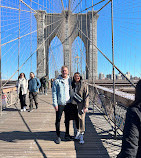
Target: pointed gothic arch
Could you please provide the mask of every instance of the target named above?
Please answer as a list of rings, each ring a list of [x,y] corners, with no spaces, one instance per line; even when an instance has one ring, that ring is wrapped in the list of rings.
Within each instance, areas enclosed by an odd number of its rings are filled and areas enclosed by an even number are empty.
[[[64,60],[63,62],[63,47],[62,43],[58,37],[56,36],[51,40],[53,41],[50,41],[48,52],[48,68],[49,68],[48,70],[49,78],[53,78],[58,77],[55,75],[60,74],[60,69],[63,64]],[[54,70],[52,73],[52,68],[54,68]]]
[[[58,31],[62,32],[60,37],[59,35],[60,42],[61,41],[63,46],[64,60],[64,65],[68,66],[70,75],[71,73],[71,47],[73,42],[78,35],[81,38],[85,45],[86,49],[86,58],[88,65],[89,69],[86,70],[87,74],[87,79],[97,79],[97,50],[88,39],[92,40],[95,46],[96,44],[97,46],[97,20],[99,16],[97,15],[95,11],[93,11],[93,14],[90,10],[87,14],[73,14],[70,10],[70,12],[66,11],[59,14],[48,14],[44,11],[39,10],[35,15],[37,22],[37,38],[38,36],[37,46],[40,46],[43,41],[47,38],[48,38],[50,42],[56,36]],[[48,75],[49,71],[48,70],[48,50],[49,44],[46,43],[39,48],[37,52],[37,66],[38,68],[37,75],[39,78],[45,75]],[[42,59],[46,57],[46,61],[45,61],[39,66],[38,67],[38,63],[42,61]],[[82,26],[80,27],[77,22],[82,22]],[[52,20],[50,20],[50,15],[54,16]],[[92,13],[93,15],[93,22],[92,19]],[[62,22],[57,22],[59,20]],[[45,26],[50,25],[49,27]],[[52,29],[50,29],[51,26]]]

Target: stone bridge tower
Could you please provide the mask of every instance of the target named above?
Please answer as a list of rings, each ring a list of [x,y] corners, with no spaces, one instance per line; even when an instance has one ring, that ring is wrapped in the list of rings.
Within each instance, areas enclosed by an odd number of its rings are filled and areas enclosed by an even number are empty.
[[[70,11],[63,11],[62,13],[58,14],[51,14],[47,13],[44,11],[38,10],[36,14],[35,15],[37,22],[37,49],[38,47],[37,54],[37,75],[39,78],[45,75],[49,75],[48,65],[49,47],[51,42],[56,35],[60,40],[63,46],[64,60],[64,65],[67,65],[69,69],[69,73],[71,74],[71,50],[72,44],[76,37],[80,37],[84,43],[86,50],[86,61],[89,68],[90,69],[86,69],[86,78],[91,80],[93,79],[97,79],[97,50],[92,44],[86,37],[85,35],[87,35],[90,40],[94,42],[95,45],[97,45],[97,23],[98,15],[93,10],[93,21],[92,18],[92,12],[88,12],[87,14],[74,14]],[[82,28],[77,24],[82,22]],[[62,32],[60,36],[58,32]],[[92,34],[93,31],[93,36]]]

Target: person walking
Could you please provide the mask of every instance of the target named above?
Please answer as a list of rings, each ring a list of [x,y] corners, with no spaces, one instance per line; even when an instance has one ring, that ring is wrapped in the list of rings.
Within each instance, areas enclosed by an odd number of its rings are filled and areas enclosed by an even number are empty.
[[[17,86],[16,84],[17,88],[17,92],[19,95],[20,102],[21,106],[21,112],[24,111],[26,111],[26,96],[28,88],[28,82],[26,78],[24,73],[20,73],[19,78],[18,76]]]
[[[29,112],[32,112],[33,110],[33,100],[34,100],[36,107],[37,110],[38,106],[38,89],[40,88],[41,84],[39,80],[39,79],[36,78],[33,72],[30,72],[30,78],[28,82],[29,96],[30,104],[29,108]]]
[[[51,87],[52,89],[54,79],[52,77],[51,82]]]
[[[65,116],[65,129],[66,127],[65,138],[67,140],[71,140],[69,133],[69,114],[70,98],[70,92],[71,80],[68,75],[68,70],[67,66],[62,66],[61,71],[61,75],[53,82],[52,91],[53,106],[54,106],[56,113],[56,120],[55,124],[56,128],[56,136],[57,134],[56,144],[60,144],[61,140],[60,135],[60,125],[61,117],[64,110]]]
[[[135,91],[135,101],[129,106],[127,110],[125,124],[123,132],[122,144],[121,151],[118,155],[117,158],[141,158],[141,81],[140,79],[136,86]]]
[[[47,95],[48,81],[47,76],[43,76],[40,80],[41,84],[40,91],[41,94]]]
[[[78,109],[78,116],[77,115],[76,117],[76,121],[77,133],[75,137],[75,139],[80,140],[79,142],[80,144],[84,144],[84,140],[85,124],[85,120],[86,112],[88,111],[89,101],[89,93],[87,84],[82,80],[82,77],[81,77],[79,72],[76,72],[73,77],[72,86],[72,97],[71,102],[73,106],[74,107],[75,107],[74,113],[76,110],[77,112],[77,107]],[[77,122],[77,116],[79,121],[79,123],[77,123]]]
[[[41,85],[39,89],[40,94],[43,94],[43,77],[41,77],[40,80]]]
[[[44,91],[44,95],[47,95],[48,82],[48,77],[46,75],[43,80],[43,85]]]

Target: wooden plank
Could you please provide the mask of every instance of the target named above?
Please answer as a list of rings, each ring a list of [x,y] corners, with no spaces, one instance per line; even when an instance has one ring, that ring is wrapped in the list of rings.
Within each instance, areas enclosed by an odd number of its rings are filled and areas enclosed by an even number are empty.
[[[103,145],[101,140],[94,127],[90,119],[89,115],[86,116],[86,127],[85,140],[85,144],[81,144],[77,141],[64,141],[65,128],[64,121],[64,116],[62,117],[61,124],[61,137],[62,139],[61,144],[55,144],[54,140],[56,139],[55,126],[55,111],[52,105],[52,100],[51,91],[49,91],[47,96],[43,95],[39,95],[39,108],[34,110],[33,112],[19,112],[20,105],[15,105],[17,106],[12,105],[9,110],[6,111],[7,114],[3,116],[0,120],[0,157],[5,158],[39,158],[52,157],[56,158],[58,157],[62,158],[91,157],[102,157],[106,158],[109,157],[106,149]],[[70,123],[70,134],[74,136],[73,120]],[[30,104],[27,102],[28,106]],[[28,97],[27,100],[28,102]]]

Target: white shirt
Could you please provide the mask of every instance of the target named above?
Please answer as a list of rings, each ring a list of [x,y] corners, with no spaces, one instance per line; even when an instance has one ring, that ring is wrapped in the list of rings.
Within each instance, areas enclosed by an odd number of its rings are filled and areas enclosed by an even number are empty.
[[[27,94],[28,85],[28,81],[24,78],[20,78],[17,82],[17,91],[19,95],[20,91],[20,87],[22,91],[22,95]]]
[[[25,79],[24,78],[20,78],[19,80],[20,88],[23,88],[24,87]]]
[[[65,90],[66,102],[67,104],[70,100],[70,94],[69,89],[70,91],[69,79],[68,81],[69,78],[65,79],[64,78]]]

